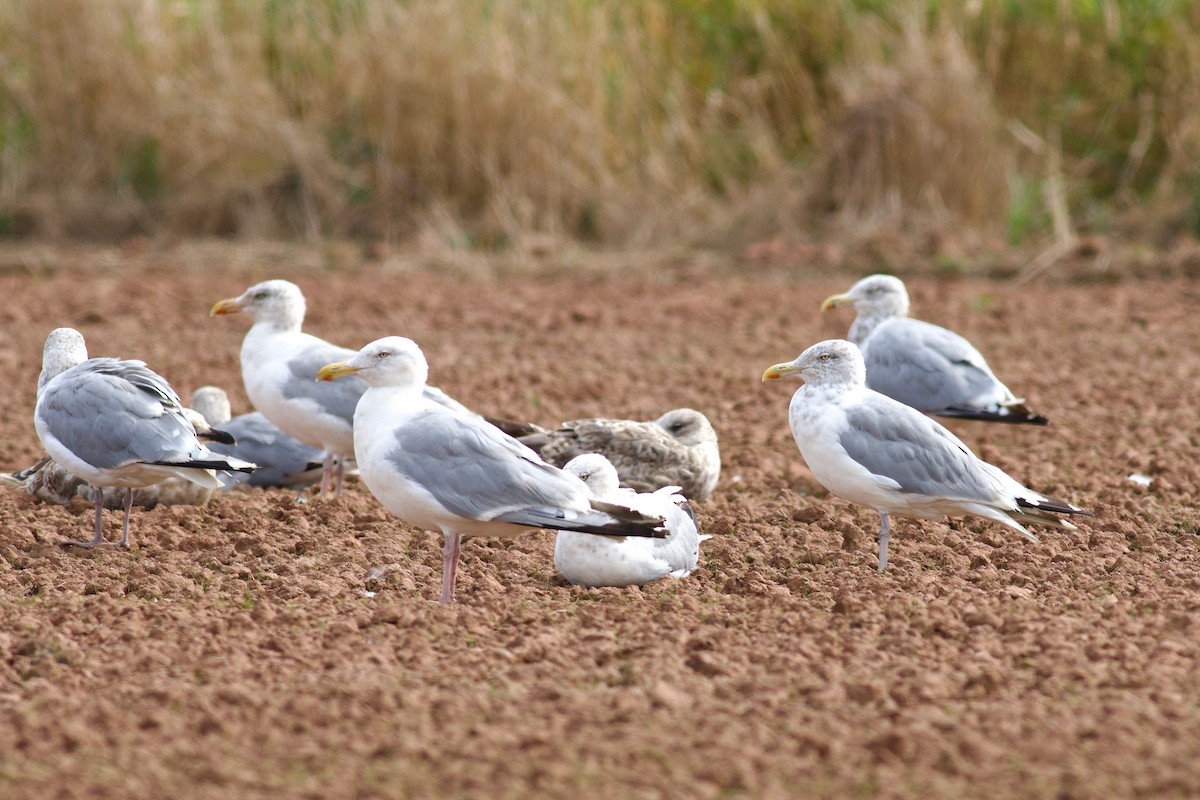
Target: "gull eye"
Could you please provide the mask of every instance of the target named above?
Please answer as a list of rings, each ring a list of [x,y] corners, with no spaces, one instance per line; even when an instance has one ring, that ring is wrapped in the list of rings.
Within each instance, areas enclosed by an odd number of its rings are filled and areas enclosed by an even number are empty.
[[[253,299],[258,300],[266,300],[269,296],[269,292],[265,290],[262,290],[255,293]]]
[[[677,433],[681,431],[686,427],[685,423],[681,422],[676,422],[669,426],[669,430],[672,432]]]
[[[391,357],[391,352],[388,350],[382,350],[377,353],[377,358],[381,359],[385,359]]]
[[[824,362],[829,362],[832,358],[831,354],[828,353],[824,353],[819,356],[818,360]]]

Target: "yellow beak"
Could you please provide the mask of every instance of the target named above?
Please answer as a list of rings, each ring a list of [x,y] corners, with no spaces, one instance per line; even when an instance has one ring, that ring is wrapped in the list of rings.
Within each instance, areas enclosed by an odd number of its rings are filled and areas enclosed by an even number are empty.
[[[775,380],[787,376],[799,373],[801,370],[795,366],[795,362],[787,362],[785,363],[775,364],[767,369],[762,376],[762,381]]]
[[[835,294],[825,299],[821,304],[820,311],[826,311],[837,306],[853,304],[853,299],[847,294]]]
[[[353,374],[360,371],[360,367],[351,366],[348,361],[343,361],[324,365],[316,374],[316,381],[332,381],[345,376]]]
[[[242,311],[242,305],[239,298],[229,298],[218,302],[210,309],[210,316],[225,315],[225,314],[238,313]]]

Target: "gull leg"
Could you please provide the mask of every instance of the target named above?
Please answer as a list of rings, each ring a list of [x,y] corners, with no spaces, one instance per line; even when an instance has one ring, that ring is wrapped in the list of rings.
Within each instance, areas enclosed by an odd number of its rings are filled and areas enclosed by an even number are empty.
[[[320,496],[326,496],[329,490],[330,483],[333,467],[333,453],[327,450],[324,455],[320,492]]]
[[[881,524],[878,540],[879,542],[879,565],[878,569],[881,573],[885,571],[887,564],[888,545],[889,535],[889,517],[886,511],[880,510]]]
[[[122,547],[128,547],[128,536],[131,511],[133,500],[133,488],[127,488],[124,503],[124,510],[123,529],[122,536],[118,544]]]
[[[443,582],[441,594],[439,600],[439,604],[447,604],[454,601],[454,596],[457,566],[460,557],[462,538],[461,534],[451,531],[444,531],[444,547]]]
[[[333,471],[335,479],[335,496],[340,497],[342,493],[344,474],[344,457],[339,455],[336,459]]]
[[[95,510],[95,532],[94,539],[90,541],[80,541],[68,540],[59,543],[63,546],[78,546],[88,548],[107,544],[103,538],[103,490],[99,487],[95,487],[96,491]]]

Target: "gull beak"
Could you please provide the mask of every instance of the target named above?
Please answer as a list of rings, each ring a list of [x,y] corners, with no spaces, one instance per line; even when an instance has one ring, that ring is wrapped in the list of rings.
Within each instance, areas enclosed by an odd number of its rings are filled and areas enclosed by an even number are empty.
[[[800,373],[802,370],[793,362],[776,364],[768,368],[764,373],[762,377],[762,381],[774,380],[791,375]]]
[[[216,303],[210,310],[210,317],[242,312],[243,305],[240,298],[224,299]]]
[[[820,311],[826,311],[837,306],[848,305],[853,305],[854,299],[848,294],[835,294],[825,299],[820,306]]]
[[[332,381],[342,377],[356,373],[362,369],[356,366],[352,366],[349,361],[342,361],[324,365],[316,374],[316,381]]]

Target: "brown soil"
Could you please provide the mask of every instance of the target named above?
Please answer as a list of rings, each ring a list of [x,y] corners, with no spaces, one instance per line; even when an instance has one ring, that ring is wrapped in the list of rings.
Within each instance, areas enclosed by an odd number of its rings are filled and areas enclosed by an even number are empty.
[[[237,355],[246,320],[207,317],[210,304],[263,277],[292,276],[310,297],[308,330],[353,347],[385,334],[407,334],[424,346],[437,384],[479,411],[543,422],[596,414],[649,418],[685,403],[707,412],[719,431],[725,466],[716,494],[698,510],[707,533],[700,570],[687,579],[622,590],[573,589],[555,575],[550,533],[466,544],[456,606],[439,608],[440,539],[397,522],[355,480],[337,501],[265,492],[221,495],[204,506],[135,511],[131,551],[61,549],[56,542],[88,535],[91,509],[81,501],[62,509],[10,492],[0,497],[0,792],[5,797],[969,797],[1200,796],[1200,288],[1184,279],[1072,285],[913,280],[914,312],[969,336],[1016,391],[1053,420],[1048,429],[958,423],[953,428],[981,454],[1032,487],[1095,510],[1076,533],[1044,532],[1038,546],[983,520],[896,523],[888,573],[874,572],[876,515],[827,496],[806,471],[787,430],[786,405],[795,385],[759,383],[762,370],[848,328],[849,312],[817,313],[819,301],[860,275],[738,274],[679,255],[619,274],[611,257],[577,269],[435,269],[399,258],[332,272],[329,251],[134,244],[124,250],[34,249],[0,252],[4,331],[0,465],[25,467],[41,452],[30,420],[43,336],[57,324],[80,327],[93,354],[144,358],[186,397],[202,382],[224,384],[244,411]],[[1126,479],[1136,471],[1154,478],[1148,489]]]

